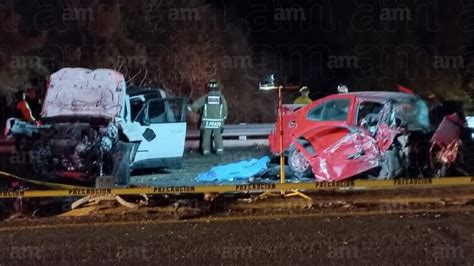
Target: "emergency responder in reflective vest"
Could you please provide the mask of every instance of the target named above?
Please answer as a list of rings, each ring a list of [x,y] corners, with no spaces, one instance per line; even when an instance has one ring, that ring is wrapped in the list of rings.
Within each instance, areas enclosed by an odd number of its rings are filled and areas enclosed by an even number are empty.
[[[309,96],[309,88],[306,86],[302,86],[299,91],[300,95],[299,97],[295,99],[294,104],[300,104],[304,105],[312,103],[311,97],[310,99]]]
[[[194,112],[200,111],[201,117],[200,125],[202,142],[202,152],[205,156],[211,153],[212,143],[213,141],[215,145],[215,151],[217,155],[221,155],[224,151],[222,135],[224,123],[227,118],[228,110],[226,100],[219,90],[219,85],[217,81],[211,80],[207,85],[209,93],[201,97],[188,107],[188,110]]]

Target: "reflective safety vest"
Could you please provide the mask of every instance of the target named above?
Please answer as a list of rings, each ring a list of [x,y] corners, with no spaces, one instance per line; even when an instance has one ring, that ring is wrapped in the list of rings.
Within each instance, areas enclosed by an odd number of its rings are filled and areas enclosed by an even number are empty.
[[[223,108],[223,104],[221,96],[217,95],[208,95],[204,104],[202,117],[203,127],[206,129],[218,129],[223,127],[224,121]]]

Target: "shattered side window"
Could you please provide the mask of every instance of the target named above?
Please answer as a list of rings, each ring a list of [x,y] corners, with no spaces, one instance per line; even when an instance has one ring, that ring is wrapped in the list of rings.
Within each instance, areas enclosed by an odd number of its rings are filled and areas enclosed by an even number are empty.
[[[375,118],[379,116],[383,108],[383,104],[378,102],[370,102],[366,101],[361,103],[360,104],[358,110],[357,117],[358,125],[362,125],[361,124],[364,119],[371,119]]]
[[[398,121],[399,119],[400,126],[406,127],[409,130],[426,130],[430,128],[430,124],[428,112],[428,108],[426,104],[423,100],[419,99],[411,100],[409,101],[399,102],[394,105],[395,116]]]

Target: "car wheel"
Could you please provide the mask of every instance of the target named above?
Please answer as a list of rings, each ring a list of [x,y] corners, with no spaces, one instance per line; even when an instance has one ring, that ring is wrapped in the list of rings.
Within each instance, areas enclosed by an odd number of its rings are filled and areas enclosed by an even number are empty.
[[[298,150],[295,145],[291,145],[288,156],[288,165],[291,171],[298,177],[307,177],[312,176],[312,170],[311,166],[309,162],[306,158],[303,153]],[[309,143],[305,142],[300,144],[311,154],[314,154],[314,148]]]
[[[24,137],[17,137],[15,140],[15,146],[16,152],[20,153],[26,151],[28,147],[27,139]]]
[[[33,148],[32,148],[26,163],[29,165],[29,169],[31,169],[34,176],[34,179],[38,179],[42,180],[47,181],[54,179],[55,175],[55,168],[53,165],[53,155],[50,146],[45,142],[34,143]]]
[[[116,145],[114,153],[112,155],[112,162],[113,166],[112,169],[112,175],[114,182],[116,186],[128,186],[130,182],[130,175],[131,171],[130,166],[130,156],[131,150],[133,146],[131,143],[126,143],[120,140]]]

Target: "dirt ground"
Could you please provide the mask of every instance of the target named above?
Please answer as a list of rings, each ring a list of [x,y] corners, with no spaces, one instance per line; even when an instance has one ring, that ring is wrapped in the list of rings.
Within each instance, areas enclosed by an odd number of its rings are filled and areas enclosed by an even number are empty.
[[[83,216],[60,216],[19,218],[0,222],[0,264],[24,265],[31,262],[37,265],[74,265],[81,264],[92,265],[109,263],[115,265],[179,265],[183,264],[236,265],[298,265],[302,264],[321,265],[401,265],[412,264],[472,265],[474,261],[474,197],[472,188],[446,188],[419,190],[411,189],[405,190],[328,192],[311,195],[314,202],[309,209],[301,198],[286,199],[270,198],[249,204],[234,197],[215,198],[215,206],[193,217],[178,216],[174,205],[158,204],[156,199],[149,199],[154,205],[132,210],[115,204],[113,208],[99,209]],[[204,203],[185,205],[181,209],[189,214],[196,209],[203,209]]]
[[[4,245],[0,250],[0,263],[5,264],[23,265],[30,263],[41,265],[51,264],[72,265],[80,264],[93,265],[100,263],[155,265],[203,264],[218,265],[249,265],[260,264],[293,265],[306,264],[347,265],[376,264],[380,265],[449,264],[471,265],[474,261],[474,214],[470,212],[448,213],[388,214],[381,215],[334,217],[315,216],[259,217],[232,219],[203,219],[187,221],[169,221],[151,220],[89,224],[73,223],[13,227],[3,226],[0,230],[0,242]]]

